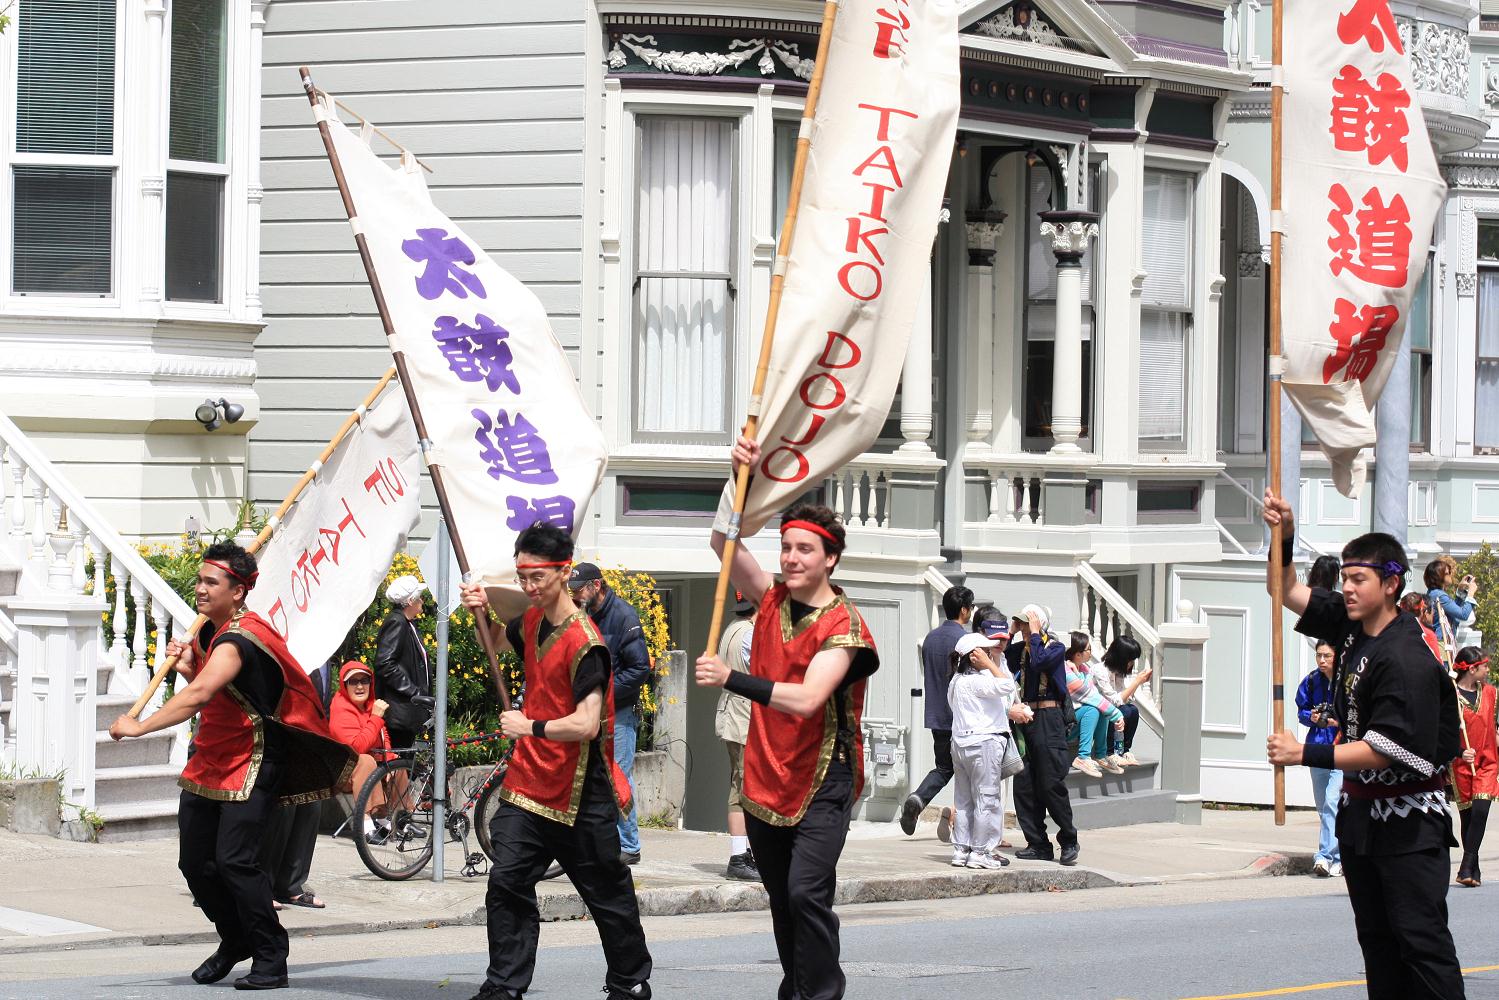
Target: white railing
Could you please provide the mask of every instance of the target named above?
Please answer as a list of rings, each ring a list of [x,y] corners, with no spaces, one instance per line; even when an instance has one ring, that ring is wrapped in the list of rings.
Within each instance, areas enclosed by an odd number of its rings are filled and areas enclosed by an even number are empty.
[[[16,684],[16,674],[18,650],[16,628],[13,622],[4,612],[0,610],[0,704],[13,701]],[[15,733],[7,724],[9,715],[0,715],[0,764],[15,762]]]
[[[1084,628],[1097,643],[1099,657],[1114,639],[1123,634],[1134,638],[1141,647],[1140,668],[1149,665],[1152,669],[1151,691],[1159,704],[1163,643],[1155,628],[1121,595],[1116,591],[1088,561],[1082,560],[1075,565],[1079,586],[1079,609]],[[1142,710],[1141,717],[1157,734],[1164,737],[1164,722],[1152,713]]]
[[[1013,525],[1025,527],[1040,527],[1045,525],[1045,508],[1043,482],[1045,477],[1045,467],[1012,460],[992,462],[965,462],[964,475],[968,482],[982,485],[987,502],[987,515],[984,522],[990,525]]]
[[[897,525],[893,523],[891,494],[903,475],[933,473],[942,467],[941,461],[895,453],[863,453],[823,481],[824,502],[839,515],[846,527],[852,530],[886,530],[899,527],[936,529],[931,525]],[[933,481],[929,487],[935,494],[936,486]]]
[[[153,670],[165,660],[167,641],[185,631],[197,614],[39,450],[9,418],[0,413],[0,541],[23,566],[17,592],[86,594],[105,599],[108,580],[113,579],[115,590],[107,632],[102,622],[99,647],[113,669],[108,693],[137,695],[145,690]],[[154,655],[148,660],[149,633],[155,629]]]

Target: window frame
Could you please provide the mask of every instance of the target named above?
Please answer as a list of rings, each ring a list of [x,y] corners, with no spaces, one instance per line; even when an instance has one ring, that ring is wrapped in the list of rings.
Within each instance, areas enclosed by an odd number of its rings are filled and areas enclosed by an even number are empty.
[[[1468,412],[1474,418],[1471,430],[1473,454],[1482,457],[1499,456],[1499,440],[1492,444],[1479,444],[1478,439],[1478,430],[1476,418],[1479,399],[1478,371],[1486,362],[1499,365],[1499,355],[1485,355],[1481,354],[1484,301],[1482,282],[1477,280],[1484,272],[1499,273],[1499,260],[1477,257],[1476,264],[1474,298],[1474,310],[1475,318],[1473,346],[1475,367],[1474,372],[1473,393]],[[1499,219],[1480,218],[1478,222],[1480,230],[1486,225],[1499,229]]]
[[[110,155],[27,153],[18,151],[18,119],[16,101],[18,96],[21,28],[26,15],[24,2],[18,2],[11,13],[13,21],[1,38],[0,58],[4,63],[4,80],[11,102],[10,113],[4,116],[3,136],[0,140],[0,167],[4,172],[4,191],[8,199],[9,210],[4,225],[0,227],[0,295],[7,306],[26,303],[15,312],[34,311],[61,302],[68,303],[70,311],[91,312],[118,309],[121,302],[122,269],[120,263],[124,207],[122,195],[125,158],[122,151],[127,107],[123,64],[126,47],[126,22],[129,0],[115,0],[114,104],[112,150]],[[17,291],[15,287],[15,214],[16,196],[15,167],[105,168],[111,172],[111,194],[109,292],[104,295]]]
[[[1209,224],[1204,207],[1205,186],[1203,164],[1198,160],[1168,160],[1154,157],[1146,161],[1141,174],[1141,227],[1143,232],[1145,220],[1144,193],[1152,174],[1185,178],[1191,187],[1187,203],[1189,215],[1184,228],[1191,243],[1185,255],[1187,268],[1185,304],[1178,306],[1164,306],[1146,303],[1142,292],[1139,303],[1140,313],[1137,329],[1141,340],[1136,346],[1136,358],[1140,358],[1143,346],[1143,334],[1148,314],[1180,316],[1183,322],[1182,395],[1182,427],[1179,439],[1143,437],[1137,420],[1134,436],[1135,452],[1140,455],[1186,455],[1192,451],[1194,438],[1194,369],[1200,353],[1195,345],[1198,313],[1203,306],[1200,268],[1207,262],[1198,260],[1198,246],[1204,244],[1203,226]],[[1144,381],[1138,374],[1134,390],[1138,399]],[[1210,222],[1216,232],[1219,222],[1215,219]],[[1141,269],[1145,264],[1142,247]]]

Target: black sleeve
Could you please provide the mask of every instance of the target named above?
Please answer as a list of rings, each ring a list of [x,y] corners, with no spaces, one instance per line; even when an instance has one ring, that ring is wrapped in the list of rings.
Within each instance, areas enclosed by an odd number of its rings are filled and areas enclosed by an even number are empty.
[[[879,658],[875,651],[866,647],[853,650],[854,656],[844,680],[839,687],[848,687],[873,675],[879,669]]]
[[[1294,627],[1298,633],[1317,639],[1339,641],[1347,634],[1349,623],[1346,608],[1340,594],[1321,588],[1313,588],[1305,611]]]
[[[574,675],[572,688],[575,701],[581,703],[594,691],[602,688],[610,682],[610,663],[606,648],[597,646],[588,650],[584,655]]]
[[[505,634],[508,642],[513,650],[519,655],[523,656],[524,652],[522,634],[522,621],[521,616],[517,616],[505,625]]]

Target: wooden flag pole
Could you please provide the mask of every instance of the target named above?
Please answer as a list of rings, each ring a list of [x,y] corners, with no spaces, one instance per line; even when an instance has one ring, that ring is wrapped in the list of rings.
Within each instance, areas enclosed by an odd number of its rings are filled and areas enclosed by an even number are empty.
[[[1432,609],[1435,617],[1441,626],[1443,655],[1449,675],[1455,674],[1455,637],[1448,621],[1444,609],[1433,601],[1434,605]],[[1466,727],[1463,712],[1463,700],[1454,677],[1452,681],[1457,698],[1457,711],[1459,726],[1465,751],[1472,749],[1471,740]],[[1472,776],[1476,781],[1476,760],[1467,762]]]
[[[357,409],[351,412],[320,454],[317,460],[299,479],[268,520],[266,525],[252,542],[245,548],[252,556],[272,537],[287,512],[312,482],[321,468],[332,456],[347,435],[358,423],[395,376],[396,368],[390,368],[383,376]],[[158,668],[145,690],[126,714],[134,720],[139,716],[177,662],[177,656],[170,656]],[[184,641],[192,642],[208,619],[200,613],[182,637]]]
[[[752,438],[757,432],[787,270],[793,247],[807,162],[811,146],[811,133],[823,83],[832,35],[838,11],[838,0],[826,0],[813,73],[806,96],[788,201],[772,278],[760,352],[743,434]],[[705,654],[714,654],[718,644],[734,555],[738,543],[741,520],[747,498],[751,469],[746,465],[740,467],[736,475],[733,511],[726,535]]]
[[[406,361],[402,352],[392,349],[393,358],[419,438],[424,462],[430,475],[442,515],[446,522],[461,574],[467,579],[470,564],[447,493],[441,468],[431,457],[432,443],[428,435],[420,405],[407,374]],[[355,226],[355,241],[388,342],[395,335],[394,326],[364,233]],[[353,222],[358,216],[327,121],[319,119],[318,127],[347,216]],[[491,680],[494,685],[503,711],[509,711],[511,706],[506,682],[500,670],[493,636],[485,620],[477,631],[487,659]],[[312,108],[318,109],[319,94],[313,84],[308,66],[301,66],[299,72],[304,89]],[[481,623],[476,615],[476,625]]]
[[[1284,0],[1273,0],[1272,41],[1271,141],[1272,145],[1270,318],[1268,354],[1269,388],[1269,421],[1268,474],[1270,490],[1277,498],[1282,495],[1281,420],[1283,357],[1282,335],[1283,237],[1283,110]],[[1285,732],[1283,615],[1284,611],[1284,568],[1282,560],[1283,524],[1271,525],[1269,561],[1271,607],[1270,632],[1272,675],[1273,728],[1276,733]],[[1277,764],[1274,768],[1274,822],[1278,827],[1286,823],[1285,768]]]

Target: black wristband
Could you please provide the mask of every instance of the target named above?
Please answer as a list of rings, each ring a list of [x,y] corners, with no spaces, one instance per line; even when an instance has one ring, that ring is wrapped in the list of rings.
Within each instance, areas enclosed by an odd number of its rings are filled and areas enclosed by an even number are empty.
[[[1281,545],[1281,561],[1283,567],[1292,566],[1295,560],[1295,548],[1294,533],[1288,530],[1284,530]]]
[[[1308,744],[1303,745],[1302,756],[1302,764],[1309,767],[1331,770],[1337,769],[1333,744]]]
[[[538,738],[546,738],[546,721],[542,720],[534,720],[532,727],[532,736]]]
[[[734,694],[739,695],[759,704],[769,706],[775,682],[741,671],[731,670],[723,688]]]

